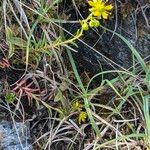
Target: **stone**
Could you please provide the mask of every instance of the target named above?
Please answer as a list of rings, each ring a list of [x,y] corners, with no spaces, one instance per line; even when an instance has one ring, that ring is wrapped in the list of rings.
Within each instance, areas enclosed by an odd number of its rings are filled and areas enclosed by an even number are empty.
[[[4,121],[6,122],[1,122],[0,125],[0,149],[5,150],[22,150],[20,149],[28,150],[32,150],[32,145],[30,145],[30,141],[31,141],[30,137],[29,126],[27,123],[17,122],[16,121],[14,125],[12,122]]]

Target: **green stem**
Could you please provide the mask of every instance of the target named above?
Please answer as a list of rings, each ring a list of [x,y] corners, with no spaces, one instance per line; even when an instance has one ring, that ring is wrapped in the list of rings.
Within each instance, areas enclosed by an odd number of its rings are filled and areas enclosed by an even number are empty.
[[[72,66],[75,76],[80,87],[82,91],[83,95],[84,103],[87,114],[90,120],[92,126],[96,133],[97,137],[101,136],[100,135],[100,132],[98,126],[97,126],[92,114],[92,112],[90,108],[90,103],[87,97],[87,93],[81,80],[79,75],[74,61],[70,50],[68,49],[67,48],[67,52]]]

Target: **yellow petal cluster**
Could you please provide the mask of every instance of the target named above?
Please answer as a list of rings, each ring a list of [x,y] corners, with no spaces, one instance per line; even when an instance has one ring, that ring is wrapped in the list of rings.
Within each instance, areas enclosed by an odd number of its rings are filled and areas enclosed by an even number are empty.
[[[80,125],[82,121],[84,123],[85,122],[87,117],[87,113],[83,111],[81,111],[79,115],[78,121]]]
[[[110,13],[109,11],[111,11],[113,7],[110,3],[110,5],[108,5],[104,2],[101,0],[92,0],[88,1],[88,2],[91,7],[89,10],[90,10],[93,15],[93,16],[101,18],[103,17],[104,19],[108,19],[108,17]]]
[[[72,107],[73,110],[75,111],[79,111],[80,113],[81,109],[82,111],[83,105],[77,101],[75,102],[73,102]]]

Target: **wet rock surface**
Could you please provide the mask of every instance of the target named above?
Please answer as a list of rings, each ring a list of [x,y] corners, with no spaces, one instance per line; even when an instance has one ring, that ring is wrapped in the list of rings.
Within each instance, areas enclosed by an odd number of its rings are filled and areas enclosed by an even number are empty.
[[[32,146],[30,144],[30,140],[29,125],[27,124],[16,122],[14,123],[16,124],[14,124],[10,122],[1,122],[0,125],[0,149],[3,150],[22,150],[20,149],[28,150],[32,150]]]

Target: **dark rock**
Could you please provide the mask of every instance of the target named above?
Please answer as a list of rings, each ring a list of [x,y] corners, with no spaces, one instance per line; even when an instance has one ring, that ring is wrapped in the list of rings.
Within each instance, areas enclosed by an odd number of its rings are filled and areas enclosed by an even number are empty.
[[[115,68],[119,69],[122,67],[127,69],[128,68],[132,66],[133,62],[133,56],[131,51],[127,45],[118,37],[109,32],[103,31],[100,26],[100,28],[98,29],[91,29],[85,32],[84,38],[83,36],[82,39],[87,45],[82,42],[77,42],[78,48],[75,49],[79,52],[73,54],[77,65],[80,71],[83,70],[91,72],[93,74],[98,73],[101,69],[105,70],[109,70],[113,68]],[[147,8],[145,12],[146,18],[147,16],[146,20],[139,8],[139,12],[135,12],[135,7],[132,12],[129,12],[125,17],[119,12],[118,11],[117,21],[115,16],[111,19],[102,23],[103,25],[104,26],[120,34],[128,40],[137,50],[142,57],[143,58],[148,57],[150,54],[150,28],[145,21],[150,21],[150,15],[148,15],[150,8]],[[78,26],[75,25],[73,29],[72,26],[69,30],[74,33],[76,28],[77,31]],[[98,52],[96,52],[91,48],[93,48]],[[73,14],[73,16],[74,17],[70,19],[75,19]]]

